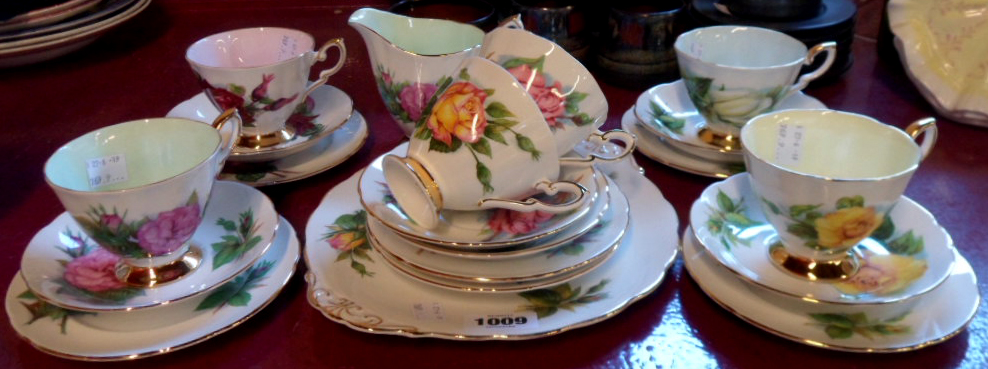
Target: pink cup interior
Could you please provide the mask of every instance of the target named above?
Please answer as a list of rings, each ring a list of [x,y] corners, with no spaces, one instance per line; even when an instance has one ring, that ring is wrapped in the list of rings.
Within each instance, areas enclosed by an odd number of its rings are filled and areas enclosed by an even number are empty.
[[[301,31],[290,29],[271,27],[259,27],[236,30],[215,34],[199,40],[190,46],[187,51],[186,56],[189,61],[206,66],[224,68],[245,68],[256,67],[274,64],[291,59],[314,49],[314,40],[310,35]]]

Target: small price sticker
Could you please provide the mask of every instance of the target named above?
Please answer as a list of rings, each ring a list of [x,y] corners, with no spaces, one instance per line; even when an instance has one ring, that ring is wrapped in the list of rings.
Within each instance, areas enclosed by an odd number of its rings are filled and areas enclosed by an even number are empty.
[[[124,156],[119,154],[90,159],[86,161],[87,170],[90,187],[94,189],[126,181],[128,180],[128,175],[126,162]]]
[[[538,318],[535,312],[531,311],[520,312],[496,314],[483,314],[465,318],[464,324],[467,331],[476,334],[487,334],[508,333],[525,329],[532,329],[538,327]]]
[[[778,128],[777,136],[776,162],[781,165],[795,165],[800,162],[803,146],[802,142],[805,134],[805,127],[801,125],[780,124]]]

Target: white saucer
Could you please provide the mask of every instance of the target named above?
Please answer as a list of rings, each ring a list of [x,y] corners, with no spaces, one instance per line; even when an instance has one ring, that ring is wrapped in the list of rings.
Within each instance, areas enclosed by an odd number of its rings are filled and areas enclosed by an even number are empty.
[[[624,113],[621,120],[622,129],[636,135],[636,149],[647,157],[670,167],[683,171],[703,176],[718,178],[725,178],[745,170],[743,163],[735,163],[711,161],[689,154],[669,145],[666,141],[645,129],[637,119],[632,108]]]
[[[343,91],[331,85],[322,85],[312,92],[305,104],[301,104],[298,111],[289,118],[289,122],[296,120],[303,121],[308,120],[313,124],[305,130],[297,131],[293,139],[273,146],[258,149],[241,147],[235,147],[228,160],[234,162],[263,162],[284,158],[299,152],[316,144],[339,128],[350,119],[354,111],[352,99]],[[180,117],[210,123],[218,116],[219,112],[204,93],[200,93],[176,106],[165,116],[172,117]]]
[[[705,120],[695,107],[689,98],[687,90],[681,79],[670,83],[661,84],[651,88],[640,95],[633,108],[636,117],[647,131],[661,138],[672,147],[689,154],[706,160],[738,163],[744,161],[740,146],[734,150],[728,151],[702,141],[699,136],[699,131],[705,124]],[[816,99],[801,92],[796,93],[780,102],[776,110],[793,109],[814,109],[825,108],[825,105]]]
[[[262,193],[250,187],[237,183],[218,181],[214,185],[202,222],[192,238],[192,243],[202,251],[202,262],[197,268],[187,275],[173,282],[152,288],[142,289],[126,287],[94,294],[86,292],[67,283],[64,279],[65,263],[74,259],[63,249],[74,250],[80,248],[77,240],[68,235],[79,236],[91,247],[96,247],[95,243],[87,238],[69,213],[63,213],[36,234],[25,250],[21,262],[21,275],[26,283],[40,299],[60,307],[94,312],[139,309],[173,303],[213,289],[232,279],[255,263],[270,246],[278,227],[278,215],[269,199]],[[216,223],[221,218],[232,222],[239,227],[241,223],[240,215],[252,211],[255,227],[250,239],[260,238],[255,244],[238,257],[214,267],[214,262],[219,251],[211,245],[223,242],[225,237],[238,235],[236,230],[228,230]]]
[[[847,306],[844,313],[828,312],[824,314],[809,308],[784,308],[780,301],[769,300],[751,293],[744,282],[718,263],[691,235],[692,230],[688,228],[683,236],[683,257],[686,270],[708,296],[731,313],[761,329],[784,338],[812,346],[842,351],[865,352],[898,352],[918,349],[942,342],[960,333],[974,317],[980,303],[980,296],[975,275],[966,259],[958,254],[952,271],[947,281],[920,299],[909,314],[896,321],[887,321],[858,323],[855,328],[869,335],[864,337],[860,332],[848,333],[852,329],[827,324],[827,322],[845,322],[853,318],[863,318],[853,306]],[[893,332],[882,335],[881,331]]]
[[[357,152],[364,144],[368,136],[368,126],[366,121],[360,113],[355,111],[347,123],[340,127],[330,135],[305,150],[281,159],[263,163],[227,162],[218,179],[240,182],[255,187],[272,185],[300,180],[319,174],[340,164]]]
[[[7,290],[5,306],[11,324],[17,333],[41,351],[64,358],[89,361],[130,360],[172,352],[207,340],[235,327],[257,313],[275,298],[294,273],[300,253],[300,246],[294,230],[284,218],[279,220],[278,235],[257,266],[271,265],[264,275],[262,269],[248,269],[255,274],[250,288],[241,292],[240,301],[222,298],[222,288],[210,294],[151,310],[80,315],[75,311],[65,320],[44,317],[36,320],[27,307],[41,302],[23,295],[28,289],[20,277],[15,277]],[[143,319],[138,318],[160,310],[164,315],[181,317],[160,322],[156,328],[133,329],[105,329],[98,326],[113,327],[114,323],[126,325]],[[230,285],[231,289],[241,281],[234,280]],[[132,319],[126,314],[138,314]],[[196,312],[201,303],[203,308]]]
[[[847,287],[853,285],[848,282],[832,283],[810,281],[790,275],[769,259],[769,246],[778,239],[776,231],[766,220],[761,202],[751,188],[747,173],[741,173],[723,181],[711,184],[692,205],[690,213],[690,224],[697,238],[713,257],[741,278],[756,285],[791,296],[825,302],[845,304],[884,304],[895,303],[927,293],[937,287],[950,275],[954,261],[954,246],[949,235],[924,208],[903,196],[886,217],[886,224],[893,227],[892,233],[884,235],[875,234],[861,243],[876,261],[881,258],[893,260],[879,270],[895,270],[894,275],[870,276],[869,280],[906,280],[903,276],[924,267],[919,277],[903,286],[891,285],[879,286],[874,292],[863,292]],[[898,239],[908,239],[911,235],[922,249],[919,253],[897,252],[887,245]],[[863,268],[869,259],[865,258],[861,261]]]
[[[469,250],[488,250],[508,247],[547,238],[563,231],[568,227],[584,217],[597,215],[592,210],[607,188],[600,188],[597,184],[595,171],[587,168],[563,169],[560,174],[560,178],[578,182],[585,187],[590,198],[583,207],[577,210],[559,214],[539,224],[529,232],[516,234],[496,231],[488,224],[492,215],[505,210],[463,211],[442,210],[438,226],[433,229],[424,229],[413,222],[398,205],[391,194],[385,179],[382,166],[383,157],[389,154],[402,155],[407,149],[407,143],[403,143],[389,152],[378,157],[361,173],[358,192],[361,203],[371,216],[375,217],[388,227],[405,237],[450,248]]]
[[[587,233],[573,241],[559,246],[551,250],[519,258],[478,260],[445,255],[432,252],[422,248],[398,235],[376,220],[368,221],[368,237],[380,246],[378,251],[390,253],[405,264],[423,273],[437,275],[447,279],[471,281],[481,283],[498,283],[542,279],[578,268],[591,263],[619,244],[629,225],[629,205],[625,197],[616,186],[612,186],[609,198],[611,203],[595,231]]]
[[[598,268],[565,284],[548,289],[512,294],[480,294],[442,289],[409,279],[382,261],[382,256],[363,242],[365,227],[357,221],[367,216],[356,195],[359,174],[338,185],[325,196],[307,223],[305,257],[309,271],[306,276],[309,303],[329,319],[367,333],[402,335],[410,337],[433,337],[457,340],[516,340],[543,337],[603,321],[654,290],[663,279],[678,251],[677,217],[673,208],[650,181],[632,170],[618,172],[619,182],[631,205],[631,227],[614,256]],[[501,314],[525,318],[526,324],[508,326],[474,325],[477,320]],[[330,226],[345,231],[330,239],[325,239]],[[342,246],[347,245],[358,247],[358,252],[342,251],[330,245]],[[566,291],[579,292],[563,298]],[[543,308],[535,308],[533,304],[543,304]],[[346,223],[340,228],[338,222]]]

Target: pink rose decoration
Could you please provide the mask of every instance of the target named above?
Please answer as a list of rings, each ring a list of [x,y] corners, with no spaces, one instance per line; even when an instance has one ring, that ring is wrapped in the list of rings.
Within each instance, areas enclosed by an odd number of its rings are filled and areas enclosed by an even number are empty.
[[[562,87],[561,83],[557,81],[551,86],[546,86],[546,80],[543,74],[534,70],[528,65],[523,65],[508,70],[514,77],[527,86],[528,91],[530,95],[537,104],[550,127],[558,128],[563,127],[562,123],[557,121],[557,118],[563,116],[565,112],[566,98],[561,94]]]
[[[496,209],[488,221],[488,225],[493,231],[511,234],[525,234],[533,231],[542,223],[552,218],[554,214],[540,211],[525,212],[513,211],[505,209]]]
[[[124,283],[116,278],[115,273],[115,267],[120,258],[106,250],[99,248],[86,255],[76,258],[68,263],[64,275],[64,279],[73,286],[89,291],[96,292],[100,292],[127,287]]]
[[[267,90],[270,83],[276,77],[272,74],[266,74],[262,76],[262,83],[255,88],[252,92],[251,96],[253,100],[259,100],[263,99],[267,97]]]
[[[103,214],[100,220],[102,224],[103,224],[108,228],[114,231],[118,229],[123,222],[122,218],[115,214]]]
[[[404,88],[399,94],[399,99],[403,109],[408,113],[409,117],[412,121],[418,121],[422,115],[425,107],[428,102],[438,89],[437,85],[425,83],[414,83]]]
[[[201,220],[199,204],[193,204],[176,208],[172,210],[160,213],[157,218],[144,224],[138,232],[138,239],[140,247],[153,255],[162,255],[176,250],[193,235]]]

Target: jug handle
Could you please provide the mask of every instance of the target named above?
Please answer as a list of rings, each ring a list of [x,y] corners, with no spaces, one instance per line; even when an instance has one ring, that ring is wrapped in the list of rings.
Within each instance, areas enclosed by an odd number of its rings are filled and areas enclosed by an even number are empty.
[[[339,49],[339,58],[334,66],[328,69],[322,70],[319,74],[319,78],[311,84],[309,88],[305,92],[298,101],[304,102],[307,97],[316,89],[326,83],[330,77],[339,71],[345,63],[346,57],[346,48],[342,38],[335,38],[325,43],[318,51],[315,55],[313,63],[317,62],[326,61],[328,48],[335,47]]]
[[[524,29],[524,26],[521,20],[521,14],[515,14],[505,18],[499,23],[496,28],[522,29]]]
[[[905,128],[905,132],[915,141],[921,135],[923,135],[923,140],[920,144],[921,154],[921,160],[926,158],[936,142],[938,135],[938,131],[935,118],[927,117],[913,122]]]
[[[241,119],[237,112],[237,108],[230,108],[223,112],[212,121],[211,126],[220,132],[226,124],[235,124],[230,136],[226,142],[221,143],[221,147],[215,168],[217,173],[221,170],[227,158],[228,158],[239,139],[241,131]],[[235,123],[228,123],[232,120],[235,120]]]

